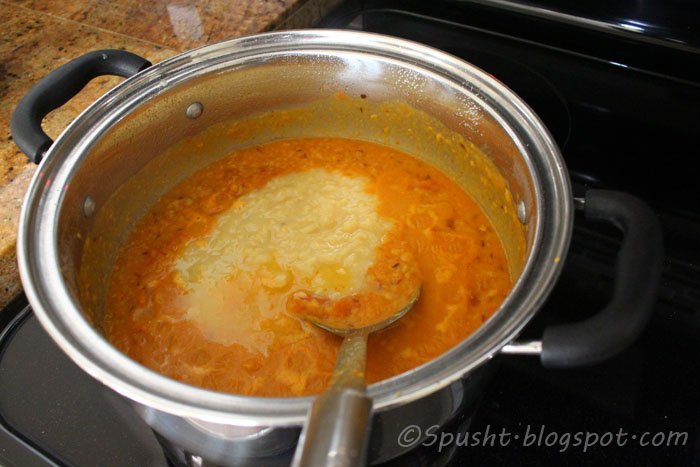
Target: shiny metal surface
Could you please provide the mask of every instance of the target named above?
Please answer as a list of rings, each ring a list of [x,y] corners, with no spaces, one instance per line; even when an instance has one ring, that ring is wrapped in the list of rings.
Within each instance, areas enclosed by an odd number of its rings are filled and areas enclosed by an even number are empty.
[[[361,465],[365,463],[371,416],[372,400],[366,396],[365,377],[367,353],[367,341],[370,333],[380,331],[394,323],[411,310],[419,299],[422,287],[418,287],[405,306],[383,321],[361,328],[333,328],[317,321],[311,321],[323,329],[344,338],[338,353],[337,360],[328,390],[314,400],[301,433],[292,465],[299,467],[309,467],[321,465],[337,467]]]
[[[368,330],[360,330],[353,334],[345,336],[338,353],[336,364],[329,388],[322,394],[316,397],[310,407],[307,419],[303,426],[293,460],[292,465],[298,467],[326,466],[331,467],[349,467],[365,464],[366,459],[372,408],[372,399],[366,396],[365,376]]]
[[[540,355],[542,351],[542,340],[535,340],[533,341],[520,342],[516,342],[509,344],[505,345],[501,350],[501,354],[520,355]]]
[[[83,213],[85,217],[91,217],[94,213],[96,208],[94,200],[88,195],[85,199],[85,200],[83,204]]]
[[[187,107],[186,114],[187,118],[194,119],[200,117],[204,109],[203,110],[203,105],[199,102],[194,102]]]
[[[524,202],[521,200],[517,205],[516,209],[517,209],[516,213],[517,213],[518,220],[523,224],[527,224],[529,221],[528,212],[527,214],[527,209]]]
[[[208,465],[260,466],[261,464],[273,466],[288,466],[292,460],[300,433],[300,426],[290,427],[278,426],[254,427],[232,424],[218,424],[180,417],[135,404],[136,411],[153,429],[159,433],[176,449],[204,456]],[[483,390],[493,365],[483,365],[469,373],[469,378],[464,378],[430,395],[389,411],[373,413],[370,432],[375,435],[369,438],[368,463],[380,463],[399,456],[411,448],[396,442],[402,430],[409,425],[418,426],[423,433],[431,427],[444,425],[460,413],[472,411]],[[415,439],[417,445],[422,440]]]
[[[697,33],[693,42],[685,40],[686,36],[693,37],[690,24],[685,28],[680,24],[676,24],[675,31],[671,26],[674,20],[686,21],[694,16],[690,11],[686,17],[682,16],[683,4],[679,4],[675,8],[668,6],[664,9],[663,2],[657,2],[661,7],[650,1],[621,2],[617,5],[605,5],[601,11],[610,17],[604,18],[588,16],[583,12],[596,11],[598,4],[576,11],[575,4],[568,4],[563,1],[561,6],[553,2],[528,2],[508,0],[461,0],[465,2],[486,5],[542,18],[578,27],[617,35],[629,39],[691,52],[698,53]],[[656,18],[664,17],[675,10],[681,14],[675,18],[670,14],[671,24],[659,24],[655,21],[653,12],[657,12]],[[619,10],[619,16],[615,17],[609,12]],[[640,15],[646,19],[636,19]],[[567,7],[574,11],[566,11]],[[662,12],[667,14],[657,14]]]
[[[356,32],[322,30],[265,34],[226,42],[187,52],[150,68],[117,86],[77,118],[55,142],[36,174],[27,193],[20,220],[18,258],[23,285],[38,318],[58,345],[86,372],[134,402],[145,419],[160,433],[192,452],[205,449],[208,457],[226,462],[234,445],[252,454],[291,448],[313,398],[260,398],[224,394],[185,385],[144,368],[112,347],[99,333],[99,316],[90,315],[77,292],[77,277],[83,246],[97,215],[86,220],[82,212],[83,199],[90,193],[98,210],[151,160],[155,151],[252,107],[272,109],[309,101],[342,90],[352,94],[368,88],[376,99],[401,99],[444,122],[482,148],[509,183],[514,195],[525,202],[529,216],[526,262],[520,270],[514,289],[499,309],[475,334],[438,358],[411,371],[368,387],[376,409],[372,424],[383,446],[375,447],[373,460],[387,459],[403,451],[394,444],[400,420],[424,418],[426,423],[437,424],[456,410],[463,401],[460,388],[466,378],[516,337],[544,300],[558,275],[569,243],[572,219],[570,186],[562,158],[546,129],[526,104],[496,80],[471,65],[435,49],[390,37]],[[174,182],[209,161],[194,157],[185,170],[175,163],[164,166],[164,173],[175,173],[166,183],[150,179],[137,203],[124,207],[124,215],[134,220]],[[206,110],[195,121],[185,117],[182,110],[194,101],[202,102]],[[130,226],[115,222],[115,246]],[[232,85],[251,92],[230,93]],[[259,71],[270,80],[254,79]],[[249,428],[248,435],[240,436],[240,428]],[[104,252],[107,265],[113,250]]]
[[[339,467],[352,467],[364,465],[366,461],[366,454],[372,402],[364,393],[354,390],[331,389],[319,397],[312,405],[309,416],[309,429],[303,429],[299,439],[299,445],[292,463],[293,467],[314,467],[318,466]],[[315,423],[326,427],[326,430],[312,430]],[[338,414],[344,414],[347,418],[340,420],[332,417]]]

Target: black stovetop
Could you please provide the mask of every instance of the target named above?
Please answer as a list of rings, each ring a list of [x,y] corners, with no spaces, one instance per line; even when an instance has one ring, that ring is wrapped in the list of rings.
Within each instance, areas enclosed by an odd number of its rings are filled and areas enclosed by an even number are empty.
[[[534,357],[497,357],[493,376],[475,414],[465,414],[445,429],[449,432],[508,432],[521,437],[507,446],[422,447],[394,464],[411,465],[537,465],[566,462],[590,465],[700,465],[700,205],[700,190],[694,160],[698,155],[697,132],[700,127],[700,51],[697,38],[698,8],[685,2],[619,2],[614,9],[605,3],[549,1],[436,1],[349,1],[320,23],[321,27],[350,28],[395,35],[441,48],[483,68],[513,89],[541,116],[560,146],[578,193],[588,186],[627,190],[651,204],[661,219],[665,238],[666,259],[661,291],[651,321],[641,339],[632,348],[604,364],[581,370],[544,370]],[[155,436],[120,398],[83,373],[54,345],[20,299],[0,316],[5,332],[0,342],[0,465],[168,465]],[[547,324],[577,320],[599,310],[610,296],[614,261],[620,238],[615,233],[577,218],[571,247],[562,276],[543,309],[525,331],[525,337],[539,337]],[[628,435],[626,446],[574,446],[576,433],[617,434],[621,429]],[[649,441],[671,432],[688,433],[683,445],[639,446],[644,433]],[[557,439],[552,446],[523,446],[526,433],[541,434],[541,444]]]

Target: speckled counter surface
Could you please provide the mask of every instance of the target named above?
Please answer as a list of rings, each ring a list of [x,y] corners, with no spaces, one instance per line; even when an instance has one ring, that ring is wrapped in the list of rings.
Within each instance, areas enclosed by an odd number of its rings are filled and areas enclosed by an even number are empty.
[[[35,82],[60,65],[86,52],[106,48],[127,49],[155,63],[183,51],[206,44],[274,29],[308,28],[339,1],[333,0],[157,0],[146,2],[135,0],[0,0],[0,135],[0,303],[2,307],[21,291],[15,253],[18,216],[23,197],[36,166],[28,163],[12,141],[9,126],[12,111],[19,100]],[[48,115],[43,124],[45,131],[54,139],[86,107],[118,82],[120,78],[102,77],[94,80],[70,102]]]

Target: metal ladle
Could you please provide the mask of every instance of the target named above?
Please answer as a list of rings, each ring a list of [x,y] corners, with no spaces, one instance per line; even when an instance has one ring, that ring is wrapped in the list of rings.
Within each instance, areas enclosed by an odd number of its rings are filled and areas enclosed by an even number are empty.
[[[371,419],[372,401],[366,394],[365,371],[367,342],[369,334],[384,329],[402,317],[413,308],[421,293],[420,286],[406,305],[387,319],[369,326],[357,329],[333,328],[319,321],[309,320],[313,324],[327,331],[344,338],[340,348],[329,388],[313,402],[306,422],[302,430],[292,464],[296,467],[322,466],[337,467],[357,467],[365,464],[369,427]]]

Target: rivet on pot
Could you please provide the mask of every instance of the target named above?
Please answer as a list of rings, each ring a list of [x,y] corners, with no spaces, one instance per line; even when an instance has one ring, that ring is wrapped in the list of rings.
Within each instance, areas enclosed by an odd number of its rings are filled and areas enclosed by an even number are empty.
[[[527,224],[528,222],[528,216],[526,207],[524,201],[521,200],[517,205],[517,216],[519,220],[522,224]]]
[[[95,212],[96,206],[95,202],[92,197],[88,196],[87,196],[84,201],[83,206],[83,213],[85,217],[89,217]]]
[[[197,118],[202,114],[203,110],[203,105],[199,102],[194,102],[188,106],[186,112],[186,116],[191,119],[195,119]]]

